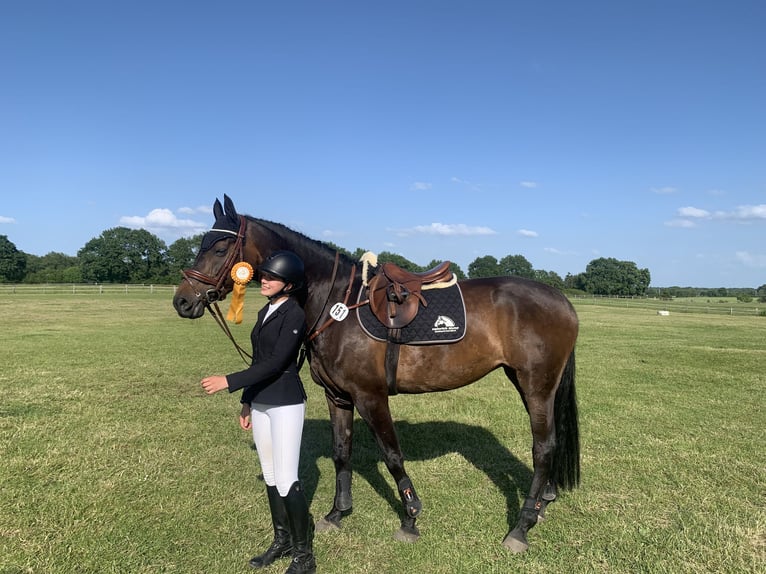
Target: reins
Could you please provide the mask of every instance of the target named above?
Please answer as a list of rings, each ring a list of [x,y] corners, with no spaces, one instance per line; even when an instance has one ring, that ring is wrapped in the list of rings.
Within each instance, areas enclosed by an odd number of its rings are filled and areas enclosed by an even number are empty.
[[[340,253],[336,250],[333,269],[331,276],[330,287],[329,285],[327,296],[322,307],[310,329],[306,332],[312,333],[316,327],[324,312],[330,299],[337,274],[337,270],[338,270]],[[311,338],[307,338],[307,340],[311,341]]]
[[[187,269],[182,272],[184,278],[193,288],[196,296],[201,300],[217,324],[232,343],[242,359],[247,364],[252,361],[252,355],[245,350],[235,339],[218,304],[222,297],[222,289],[229,274],[236,261],[244,261],[244,241],[246,225],[246,218],[240,215],[240,225],[238,233],[228,230],[216,230],[236,235],[235,247],[231,251],[215,278],[194,269]],[[353,288],[353,283],[356,271],[356,265],[352,265],[347,288],[345,292],[343,303],[336,303],[330,310],[330,316],[320,327],[316,328],[330,301],[339,266],[339,252],[336,251],[330,285],[327,296],[320,312],[308,332],[306,342],[311,342],[333,323],[344,319],[349,311],[370,303],[368,299],[349,306],[348,302]],[[192,279],[203,284],[213,286],[202,294],[195,288]],[[335,309],[340,307],[340,313]]]
[[[218,305],[218,301],[222,298],[222,290],[225,282],[236,262],[244,260],[244,241],[246,225],[246,218],[240,214],[240,224],[238,232],[218,228],[217,231],[236,235],[235,246],[220,269],[216,277],[211,277],[194,269],[187,269],[182,272],[183,276],[193,288],[196,296],[201,300],[218,325],[233,344],[243,361],[248,364],[248,358],[251,362],[253,357],[237,343]],[[191,279],[213,287],[207,290],[204,295],[197,291]]]
[[[330,317],[317,329],[312,332],[307,339],[310,342],[334,322],[345,319],[346,315],[349,310],[355,309],[369,303],[369,299],[350,306],[348,305],[348,301],[353,288],[353,282],[355,275],[356,265],[352,265],[347,289],[346,289],[341,311],[338,318],[333,314],[337,304],[333,306],[330,311]],[[314,325],[315,327],[326,307],[332,292],[332,286],[334,283],[337,269],[338,255],[336,252],[336,265],[333,271],[333,277],[330,291],[322,311],[318,317]]]
[[[217,300],[211,305],[207,302],[207,307],[210,315],[212,316],[232,343],[244,362],[249,365],[252,361],[252,355],[247,352],[235,339],[226,321],[222,312],[219,307]]]

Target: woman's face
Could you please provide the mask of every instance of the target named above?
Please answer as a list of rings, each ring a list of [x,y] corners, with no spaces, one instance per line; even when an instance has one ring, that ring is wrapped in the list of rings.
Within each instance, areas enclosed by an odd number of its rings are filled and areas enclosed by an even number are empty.
[[[286,285],[285,281],[267,274],[261,274],[261,294],[269,298],[280,293]]]

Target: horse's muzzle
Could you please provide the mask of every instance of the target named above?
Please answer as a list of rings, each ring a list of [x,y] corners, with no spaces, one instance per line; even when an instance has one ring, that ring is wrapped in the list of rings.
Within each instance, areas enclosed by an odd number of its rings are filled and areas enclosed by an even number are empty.
[[[195,297],[190,299],[179,293],[174,296],[173,301],[173,305],[180,317],[191,319],[196,319],[200,317],[204,314],[205,306],[199,298]]]

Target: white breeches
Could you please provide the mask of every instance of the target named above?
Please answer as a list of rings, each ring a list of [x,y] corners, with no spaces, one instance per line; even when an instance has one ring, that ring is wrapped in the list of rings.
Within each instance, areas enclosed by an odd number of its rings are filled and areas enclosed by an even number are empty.
[[[260,462],[264,480],[268,486],[276,486],[280,496],[286,496],[290,488],[298,479],[298,472],[303,425],[306,407],[304,403],[282,406],[268,405],[253,403],[251,407],[251,417],[253,436]]]

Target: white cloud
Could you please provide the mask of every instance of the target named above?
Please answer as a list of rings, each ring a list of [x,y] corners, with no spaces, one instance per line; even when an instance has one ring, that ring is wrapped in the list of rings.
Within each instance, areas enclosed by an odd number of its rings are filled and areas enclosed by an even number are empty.
[[[709,218],[711,214],[708,211],[689,206],[678,209],[678,214],[680,217],[699,218]]]
[[[204,206],[199,206],[195,208],[187,207],[182,207],[178,209],[178,212],[185,215],[204,214],[209,215],[207,214],[212,214],[212,207],[203,205]]]
[[[497,233],[489,227],[479,226],[470,226],[463,224],[454,224],[432,223],[429,225],[423,225],[401,230],[398,233],[405,236],[415,234],[443,236],[464,236],[487,235],[493,235]]]
[[[479,191],[480,187],[479,185],[469,181],[456,177],[452,177],[450,182],[466,186],[472,191]]]
[[[692,228],[697,226],[694,222],[687,219],[676,219],[665,222],[665,226],[669,227],[688,228]]]
[[[145,216],[124,216],[120,218],[120,223],[129,227],[138,228],[142,228],[159,235],[188,236],[204,232],[208,229],[208,225],[189,219],[179,219],[171,210],[162,208],[152,210]]]
[[[750,205],[738,206],[735,211],[728,215],[729,217],[741,220],[766,220],[766,204],[761,204],[759,205]]]
[[[533,189],[538,187],[538,186],[537,182],[531,181],[521,181],[520,184],[522,187],[527,188]]]
[[[537,232],[525,229],[519,229],[516,234],[526,237],[538,237],[538,233]]]
[[[662,195],[673,194],[678,192],[678,189],[674,187],[668,186],[664,186],[666,187],[655,188],[651,188],[651,192]]]
[[[16,223],[16,220],[13,218],[4,216],[0,216],[0,223],[5,224],[9,224]]]
[[[739,206],[730,211],[720,210],[713,212],[690,206],[679,208],[677,214],[680,218],[695,219],[710,219],[736,221],[746,223],[756,221],[766,221],[766,204],[760,204],[758,205],[745,205]]]
[[[421,182],[417,181],[419,182],[413,182],[410,187],[410,190],[415,191],[424,191],[428,190],[432,188],[432,184],[428,182]]]
[[[744,251],[736,252],[736,259],[745,265],[749,267],[758,268],[766,268],[766,254],[754,255],[748,252]]]

